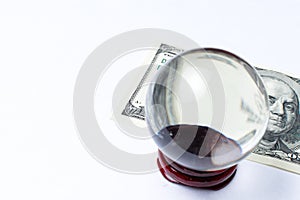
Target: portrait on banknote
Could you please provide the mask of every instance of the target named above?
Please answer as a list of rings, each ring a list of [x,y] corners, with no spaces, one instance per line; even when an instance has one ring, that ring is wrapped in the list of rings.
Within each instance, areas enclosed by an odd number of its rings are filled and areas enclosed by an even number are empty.
[[[262,69],[257,69],[262,78],[269,98],[270,116],[266,131],[260,143],[253,152],[255,154],[272,157],[276,159],[297,163],[300,163],[300,126],[299,103],[300,90],[299,89],[299,79],[293,78],[278,72]]]

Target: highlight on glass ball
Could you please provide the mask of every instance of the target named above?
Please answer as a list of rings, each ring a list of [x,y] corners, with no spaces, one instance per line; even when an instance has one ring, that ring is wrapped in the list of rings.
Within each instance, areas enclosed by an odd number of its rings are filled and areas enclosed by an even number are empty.
[[[268,98],[262,81],[256,70],[245,61],[232,53],[223,50],[210,48],[200,48],[185,52],[175,57],[159,70],[150,85],[146,96],[146,118],[148,126],[153,138],[159,149],[158,165],[163,176],[170,181],[190,186],[214,189],[219,189],[227,185],[235,175],[238,162],[249,155],[264,135],[269,117]]]

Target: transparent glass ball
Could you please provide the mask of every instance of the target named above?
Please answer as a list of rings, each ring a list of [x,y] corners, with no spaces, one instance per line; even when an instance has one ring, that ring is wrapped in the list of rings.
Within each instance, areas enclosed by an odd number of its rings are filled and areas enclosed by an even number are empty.
[[[149,129],[160,151],[166,156],[175,162],[187,168],[202,171],[210,171],[228,168],[234,165],[249,154],[259,142],[265,132],[269,116],[268,99],[262,80],[254,68],[237,56],[224,50],[208,48],[202,48],[187,51],[177,56],[160,69],[149,86],[146,99],[146,118]]]

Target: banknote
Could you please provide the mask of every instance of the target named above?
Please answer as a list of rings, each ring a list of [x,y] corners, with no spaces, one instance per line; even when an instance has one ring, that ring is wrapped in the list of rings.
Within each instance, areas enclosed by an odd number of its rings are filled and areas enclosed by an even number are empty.
[[[262,78],[268,95],[269,100],[270,116],[266,131],[262,139],[252,153],[247,159],[268,165],[269,165],[300,174],[300,121],[299,108],[300,86],[300,79],[292,77],[282,73],[266,69],[256,68]]]
[[[139,119],[144,120],[145,120],[145,112],[144,108],[147,89],[148,89],[147,85],[152,79],[155,74],[160,68],[163,65],[175,56],[182,52],[183,52],[183,50],[166,44],[161,44],[156,53],[152,61],[138,85],[136,89],[134,91],[128,102],[125,107],[122,113],[122,115]]]
[[[253,161],[279,168],[288,171],[300,174],[300,107],[299,103],[300,93],[300,79],[286,75],[286,74],[262,68],[256,67],[257,71],[263,79],[269,99],[270,111],[270,119],[265,133],[261,141],[247,159]],[[141,80],[138,86],[134,91],[123,111],[122,115],[135,118],[142,120],[145,120],[145,110],[144,110],[147,87],[145,83],[149,82],[160,68],[163,65],[175,56],[184,51],[184,50],[165,44],[161,44],[150,65]]]

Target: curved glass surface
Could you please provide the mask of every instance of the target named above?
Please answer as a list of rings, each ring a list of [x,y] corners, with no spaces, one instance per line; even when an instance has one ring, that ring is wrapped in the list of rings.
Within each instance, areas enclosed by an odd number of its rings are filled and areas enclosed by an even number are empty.
[[[203,48],[188,51],[181,54],[174,58],[159,70],[148,90],[146,101],[146,118],[150,131],[153,135],[153,139],[164,154],[176,162],[186,167],[197,170],[214,170],[227,168],[235,164],[250,153],[259,142],[265,131],[269,117],[268,100],[265,89],[260,77],[257,73],[255,69],[242,59],[235,55],[226,51],[218,49]]]

